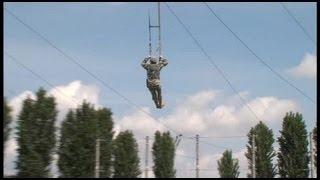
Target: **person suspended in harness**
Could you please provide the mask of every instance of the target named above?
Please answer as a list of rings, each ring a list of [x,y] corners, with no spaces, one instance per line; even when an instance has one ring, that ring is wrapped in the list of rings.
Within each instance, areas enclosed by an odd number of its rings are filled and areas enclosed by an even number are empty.
[[[153,57],[146,57],[142,62],[141,66],[147,70],[147,76],[146,83],[147,87],[151,93],[152,97],[153,100],[156,106],[156,107],[161,109],[164,105],[163,101],[162,100],[161,90],[160,77],[160,72],[162,68],[168,64],[167,60],[165,58],[161,57],[160,57],[158,62],[157,59]]]

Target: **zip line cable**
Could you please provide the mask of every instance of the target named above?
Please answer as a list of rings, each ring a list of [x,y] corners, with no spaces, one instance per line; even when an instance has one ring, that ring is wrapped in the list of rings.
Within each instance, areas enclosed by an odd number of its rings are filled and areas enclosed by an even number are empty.
[[[242,102],[249,110],[255,117],[258,121],[262,121],[257,115],[246,102],[244,98],[243,98],[232,84],[228,79],[223,72],[219,67],[208,54],[205,50],[201,45],[199,42],[190,31],[187,27],[181,20],[169,5],[165,2],[164,2],[167,7],[171,13],[175,16],[178,21],[184,28],[194,41],[196,45],[200,48],[203,53],[215,68],[220,74],[230,87],[238,96],[241,100]]]
[[[33,28],[18,17],[12,12],[6,8],[4,6],[5,11],[6,11],[22,24],[30,30],[37,35],[55,49],[68,59],[68,60],[72,62],[78,66],[84,71],[97,80],[103,85],[116,94],[135,107],[142,112],[143,112],[153,119],[154,120],[161,124],[169,130],[177,134],[182,134],[166,125],[158,120],[159,119],[154,118],[151,114],[144,110],[139,106],[129,99],[113,88],[99,77],[92,73],[82,65],[74,59],[59,48],[55,45],[49,40],[40,33]]]
[[[291,83],[286,79],[279,73],[275,70],[264,60],[253,51],[238,35],[222,20],[213,10],[206,2],[203,2],[213,15],[229,30],[249,51],[262,63],[271,71],[282,80],[295,89],[299,92],[314,104],[315,104],[315,101],[304,92],[293,84]]]
[[[300,28],[308,38],[308,39],[312,41],[315,46],[316,44],[315,40],[311,37],[311,36],[302,25],[298,20],[283,2],[280,2],[280,3],[282,7],[286,12],[295,22]]]

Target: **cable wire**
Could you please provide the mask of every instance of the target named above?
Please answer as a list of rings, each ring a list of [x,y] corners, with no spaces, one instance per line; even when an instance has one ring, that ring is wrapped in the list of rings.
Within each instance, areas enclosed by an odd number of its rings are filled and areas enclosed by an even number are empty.
[[[35,76],[42,80],[43,81],[48,85],[53,88],[53,89],[66,97],[71,98],[69,97],[61,91],[58,89],[51,83],[40,75],[27,66],[16,59],[16,58],[6,51],[4,51],[6,55],[10,57],[10,59],[18,65],[22,67],[30,72]],[[71,101],[77,105],[81,104],[80,103],[74,99],[71,99],[73,100]]]
[[[263,64],[271,71],[282,80],[295,89],[299,92],[305,97],[310,100],[314,105],[315,103],[316,102],[303,91],[297,87],[293,84],[291,83],[286,79],[279,73],[275,70],[264,60],[253,51],[238,35],[222,20],[214,11],[206,2],[203,2],[213,15],[229,30],[241,43],[243,45],[261,62]]]
[[[184,28],[190,36],[194,41],[196,45],[200,48],[203,53],[215,68],[220,74],[230,87],[238,96],[241,100],[245,107],[246,106],[249,110],[255,117],[258,121],[262,121],[257,115],[246,102],[245,100],[239,93],[236,89],[228,79],[223,72],[219,67],[208,54],[191,32],[187,27],[181,20],[169,5],[165,2],[165,4],[168,8],[171,13],[175,16],[178,21]]]
[[[280,3],[282,7],[286,12],[295,22],[300,28],[308,38],[310,40],[314,43],[312,44],[316,44],[315,40],[311,37],[311,36],[302,25],[298,20],[283,2],[280,2]]]
[[[70,61],[80,67],[80,68],[91,76],[98,81],[103,85],[113,92],[132,105],[142,112],[143,112],[146,114],[154,120],[161,124],[169,130],[177,134],[182,134],[177,131],[171,128],[157,119],[152,116],[151,115],[151,114],[144,110],[139,106],[129,99],[113,88],[111,86],[96,75],[91,72],[86,68],[78,62],[73,58],[67,54],[55,45],[49,40],[40,33],[33,28],[22,20],[12,12],[6,8],[4,6],[5,11],[9,13],[13,17],[30,30],[37,35],[43,40],[48,43],[48,44],[59,52],[64,56]]]

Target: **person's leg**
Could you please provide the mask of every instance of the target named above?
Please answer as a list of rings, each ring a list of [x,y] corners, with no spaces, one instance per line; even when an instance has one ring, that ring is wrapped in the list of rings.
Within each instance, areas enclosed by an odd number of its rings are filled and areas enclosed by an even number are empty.
[[[156,89],[157,93],[157,97],[160,109],[163,105],[162,100],[161,87],[159,86],[158,85]]]
[[[153,88],[149,88],[150,91],[152,95],[152,98],[157,108],[159,107],[158,101],[157,98],[156,90]]]
[[[157,108],[158,108],[157,95],[154,88],[152,86],[148,81],[146,78],[146,83],[147,87],[149,90],[152,96],[152,98]]]

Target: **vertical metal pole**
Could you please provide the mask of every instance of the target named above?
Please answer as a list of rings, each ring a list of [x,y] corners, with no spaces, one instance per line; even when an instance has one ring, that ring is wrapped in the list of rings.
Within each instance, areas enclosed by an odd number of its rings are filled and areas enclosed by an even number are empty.
[[[161,51],[161,33],[160,18],[160,2],[158,2],[158,25],[159,31],[158,32],[158,36],[159,40],[158,38],[159,46],[159,57],[160,57],[162,52]]]
[[[99,178],[100,168],[100,140],[98,137],[96,140],[96,153],[95,168],[95,178]]]
[[[313,157],[314,159],[313,148],[312,133],[311,131],[309,135],[310,143],[310,152],[311,156],[310,154],[311,158],[311,162],[310,166],[311,174],[311,178],[314,178],[314,167],[313,169],[314,165],[314,161]]]
[[[148,178],[148,159],[149,145],[149,138],[150,137],[146,136],[146,143],[145,158],[145,178]]]
[[[196,178],[199,178],[199,136],[197,133],[196,138]]]
[[[149,56],[151,57],[152,56],[152,52],[151,39],[151,28],[150,15],[150,11],[148,11],[148,16],[149,26],[148,30],[149,28]]]
[[[253,178],[256,178],[256,171],[255,164],[256,164],[255,149],[256,145],[255,144],[255,134],[253,134],[252,147],[252,174]]]

